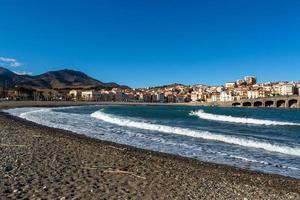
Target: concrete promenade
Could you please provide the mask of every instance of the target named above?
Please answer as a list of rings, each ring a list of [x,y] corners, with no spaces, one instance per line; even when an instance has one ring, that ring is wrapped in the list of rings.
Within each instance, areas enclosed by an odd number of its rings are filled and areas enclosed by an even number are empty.
[[[232,106],[245,107],[266,107],[285,108],[300,108],[300,95],[296,95],[292,96],[280,96],[264,98],[254,99],[244,99],[239,101],[235,101],[228,103]]]

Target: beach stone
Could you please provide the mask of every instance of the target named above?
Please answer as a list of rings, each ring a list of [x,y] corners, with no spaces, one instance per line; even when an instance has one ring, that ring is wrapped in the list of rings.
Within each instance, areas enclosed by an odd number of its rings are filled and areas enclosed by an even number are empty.
[[[13,192],[12,189],[8,188],[4,190],[4,193],[9,194],[11,194]]]
[[[7,165],[6,167],[5,165],[4,171],[6,172],[10,172],[12,169],[13,171],[13,169],[12,165]]]

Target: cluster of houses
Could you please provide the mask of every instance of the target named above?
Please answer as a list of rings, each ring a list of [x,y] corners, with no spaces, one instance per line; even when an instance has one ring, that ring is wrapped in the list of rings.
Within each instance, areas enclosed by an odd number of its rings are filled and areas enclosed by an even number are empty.
[[[243,79],[225,83],[224,86],[215,86],[199,85],[187,86],[179,84],[174,84],[166,86],[149,88],[133,89],[125,88],[127,89],[118,88],[95,90],[97,89],[61,89],[57,90],[43,89],[29,89],[16,87],[15,89],[6,90],[0,87],[0,98],[3,97],[16,100],[61,100],[84,101],[106,101],[129,102],[145,102],[174,103],[197,102],[225,102],[236,101],[246,99],[253,99],[277,96],[300,95],[300,82],[271,82],[258,84],[255,76],[247,76]]]
[[[98,90],[71,90],[69,93],[70,98],[75,101],[77,100],[90,101],[111,101],[134,102],[150,102],[163,103],[170,102],[168,103],[190,102],[190,92],[187,92],[180,94],[175,89],[182,86],[178,86],[161,89],[133,89],[126,89],[114,88],[110,90],[104,90],[106,89]]]
[[[191,95],[191,100],[194,101],[217,102],[224,102],[237,101],[245,99],[254,99],[270,97],[281,96],[286,96],[299,95],[300,91],[300,82],[270,82],[259,84],[257,84],[256,77],[252,76],[247,76],[242,79],[235,81],[231,82],[227,82],[224,86],[218,86],[214,87],[210,86],[203,86],[195,87]]]
[[[132,89],[121,89],[115,88],[111,90],[99,90],[101,91],[90,90],[86,91],[72,90],[69,93],[73,100],[102,101],[120,101],[143,102],[177,103],[192,102],[225,102],[236,101],[246,99],[253,99],[277,96],[299,95],[300,91],[300,82],[271,82],[259,84],[258,85],[256,77],[252,76],[247,76],[242,79],[236,81],[224,83],[224,86],[215,86],[199,85],[187,86],[179,84],[174,84],[166,86],[150,88]]]

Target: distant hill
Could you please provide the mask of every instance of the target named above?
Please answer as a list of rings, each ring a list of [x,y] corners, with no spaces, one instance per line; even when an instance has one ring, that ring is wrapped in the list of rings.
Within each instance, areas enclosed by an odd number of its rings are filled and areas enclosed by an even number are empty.
[[[114,83],[104,83],[93,78],[79,71],[71,70],[67,69],[56,71],[50,71],[40,75],[35,76],[23,75],[19,75],[5,68],[0,67],[0,86],[6,85],[4,86],[11,88],[17,86],[28,88],[54,89],[64,89],[94,88],[111,88],[115,87],[120,88],[128,88],[128,86],[124,86]]]
[[[158,88],[156,89],[163,88],[169,88],[179,86],[185,86],[185,85],[177,83],[171,83],[173,84],[159,86],[151,87],[152,88]]]

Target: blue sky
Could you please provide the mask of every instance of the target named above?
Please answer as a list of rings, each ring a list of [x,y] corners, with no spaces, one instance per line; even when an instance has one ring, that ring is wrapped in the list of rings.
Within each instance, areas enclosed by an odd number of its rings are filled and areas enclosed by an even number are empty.
[[[0,0],[0,64],[18,72],[29,72],[35,75],[50,70],[69,68],[82,71],[102,81],[107,82],[113,81],[133,87],[153,86],[177,82],[187,84],[201,83],[215,85],[240,78],[245,75],[256,75],[260,82],[276,80],[300,80],[300,0],[213,0],[209,1],[195,0],[137,0],[133,1],[115,0],[63,0]]]

